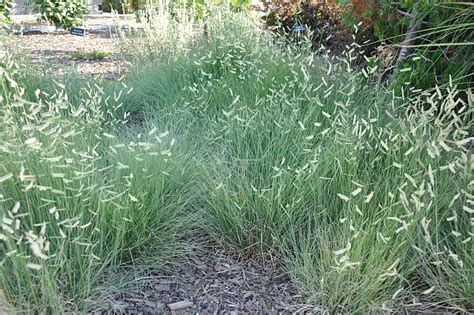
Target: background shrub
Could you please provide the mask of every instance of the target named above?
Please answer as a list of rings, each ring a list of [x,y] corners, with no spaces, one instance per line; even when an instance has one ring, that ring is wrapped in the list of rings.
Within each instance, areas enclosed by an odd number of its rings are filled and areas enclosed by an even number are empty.
[[[115,11],[121,14],[124,13],[131,13],[137,10],[143,10],[146,4],[146,1],[142,0],[104,0],[102,6],[103,11],[106,12],[110,12]]]
[[[263,9],[266,14],[264,18],[267,25],[281,35],[300,40],[311,32],[311,38],[313,49],[318,50],[323,46],[329,51],[334,54],[340,55],[346,49],[346,45],[350,45],[352,41],[350,30],[342,22],[341,7],[332,2],[325,2],[321,3],[313,1],[293,1],[263,1]],[[304,30],[299,29],[304,26]]]
[[[11,22],[10,14],[12,7],[12,2],[9,0],[4,0],[0,5],[0,30],[2,30],[8,26]]]
[[[473,26],[474,11],[469,3],[447,1],[442,3],[422,0],[415,1],[356,0],[318,3],[310,0],[294,0],[290,1],[268,0],[263,2],[263,10],[268,13],[265,18],[267,25],[290,38],[300,40],[308,31],[312,32],[313,49],[317,49],[324,45],[331,52],[339,55],[354,41],[363,48],[365,55],[380,58],[385,67],[381,67],[382,79],[388,79],[398,91],[408,85],[414,90],[424,89],[438,85],[446,85],[451,78],[462,87],[467,87],[472,81],[472,58],[465,57],[473,54]],[[396,64],[398,51],[407,36],[408,28],[411,20],[416,27],[414,37],[410,44],[410,57],[401,64]],[[307,27],[305,32],[295,32],[293,27],[302,25]],[[359,55],[358,65],[366,61]],[[385,74],[395,72],[394,77]],[[386,54],[387,50],[395,53]]]
[[[473,54],[474,12],[471,4],[453,1],[437,2],[420,0],[413,1],[357,0],[350,1],[340,1],[346,11],[344,20],[347,24],[362,23],[363,33],[373,33],[376,39],[385,44],[396,46],[400,45],[406,38],[410,21],[414,20],[413,24],[417,26],[412,42],[413,52],[403,65],[397,64],[398,69],[395,69],[395,86],[397,90],[408,84],[415,89],[424,89],[438,85],[446,85],[450,79],[455,81],[462,87],[467,87],[472,81],[473,58],[465,58]],[[370,52],[375,56],[376,50],[371,48]],[[392,63],[394,66],[395,58]]]
[[[69,29],[75,26],[81,25],[83,22],[82,17],[87,11],[87,7],[84,0],[70,0],[66,1],[58,0],[35,0],[38,6],[38,10],[41,15],[40,19],[52,24],[58,28]]]

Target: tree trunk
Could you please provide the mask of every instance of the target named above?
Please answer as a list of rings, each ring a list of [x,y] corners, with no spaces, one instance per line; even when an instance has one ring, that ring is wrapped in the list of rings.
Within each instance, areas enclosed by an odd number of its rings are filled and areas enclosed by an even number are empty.
[[[398,57],[393,67],[393,71],[391,76],[389,82],[393,81],[395,70],[400,67],[403,63],[412,53],[414,49],[413,46],[415,40],[416,34],[421,25],[423,21],[423,18],[418,18],[418,14],[421,0],[418,0],[413,6],[412,12],[408,19],[410,19],[406,34],[405,33],[405,38],[401,44],[398,44],[401,48],[399,52]]]

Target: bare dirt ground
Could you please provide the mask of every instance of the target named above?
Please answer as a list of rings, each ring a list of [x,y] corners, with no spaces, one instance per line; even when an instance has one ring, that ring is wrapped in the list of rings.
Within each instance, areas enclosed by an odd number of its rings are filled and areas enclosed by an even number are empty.
[[[129,65],[120,55],[116,45],[117,29],[122,28],[138,29],[141,25],[136,22],[133,16],[125,16],[117,17],[109,15],[88,17],[85,21],[86,35],[83,37],[75,36],[65,32],[53,31],[47,25],[38,22],[36,16],[14,16],[11,35],[7,37],[7,46],[17,53],[22,54],[29,63],[38,68],[50,70],[56,75],[61,75],[73,69],[82,76],[98,76],[109,79],[119,77]],[[105,53],[105,58],[94,58],[89,55],[94,51]]]

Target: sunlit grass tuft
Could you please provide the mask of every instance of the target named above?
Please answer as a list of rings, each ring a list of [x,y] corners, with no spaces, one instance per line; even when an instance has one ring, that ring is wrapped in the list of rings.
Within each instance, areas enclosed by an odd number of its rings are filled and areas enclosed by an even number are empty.
[[[304,43],[298,47],[270,44],[267,37],[235,16],[216,22],[208,34],[197,34],[194,42],[175,51],[173,58],[157,57],[133,83],[139,92],[128,103],[134,108],[155,113],[157,121],[179,125],[191,142],[198,143],[208,152],[201,165],[206,169],[204,210],[208,232],[230,250],[256,252],[269,250],[281,254],[301,293],[329,312],[360,312],[398,309],[402,305],[417,307],[425,303],[471,308],[472,290],[468,280],[472,274],[472,215],[469,211],[472,193],[472,157],[469,152],[472,141],[468,132],[472,126],[472,97],[464,105],[455,86],[399,97],[370,82],[370,69],[355,72],[350,65],[357,53],[356,45],[342,60],[335,61],[323,56],[314,57]],[[162,53],[159,45],[146,52],[146,56]]]
[[[24,101],[17,97],[7,100],[0,109],[3,124],[0,130],[0,209],[3,219],[1,232],[3,257],[0,272],[3,293],[21,309],[30,312],[62,313],[85,306],[81,302],[102,282],[106,271],[130,262],[140,265],[139,261],[153,260],[156,264],[155,268],[163,268],[183,247],[178,244],[191,227],[191,217],[185,214],[193,197],[191,188],[194,174],[190,172],[191,159],[169,131],[150,126],[145,134],[119,129],[126,121],[117,119],[115,112],[121,106],[118,95],[113,100],[103,93],[100,87],[88,86],[85,99],[77,106],[70,103],[62,85],[58,83],[53,95],[37,90],[37,102]],[[14,95],[22,95],[20,89]]]
[[[369,69],[355,71],[350,65],[358,52],[356,45],[340,60],[314,55],[305,42],[295,46],[283,45],[255,28],[254,21],[243,15],[220,10],[209,11],[206,27],[184,11],[173,17],[164,9],[157,12],[143,36],[121,40],[122,49],[135,58],[135,66],[125,80],[107,88],[91,85],[68,96],[63,86],[48,84],[44,91],[22,91],[3,80],[5,103],[0,109],[0,204],[4,258],[0,266],[2,290],[9,302],[32,312],[60,313],[82,309],[78,306],[103,284],[103,276],[123,265],[162,268],[183,249],[183,239],[198,226],[228,249],[251,254],[269,250],[281,257],[296,286],[309,302],[329,313],[365,313],[435,304],[466,310],[473,307],[472,272],[473,200],[472,93],[467,90],[468,99],[456,97],[458,92],[454,85],[399,97],[372,82]]]

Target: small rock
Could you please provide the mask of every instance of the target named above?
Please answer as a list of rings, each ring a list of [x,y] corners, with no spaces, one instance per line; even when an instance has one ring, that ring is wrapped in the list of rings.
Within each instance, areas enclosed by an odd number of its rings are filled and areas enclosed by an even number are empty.
[[[157,292],[165,292],[170,291],[171,287],[170,288],[170,284],[166,283],[162,283],[155,285],[154,288]]]
[[[243,299],[246,300],[247,300],[247,298],[255,296],[253,295],[255,294],[251,291],[242,291],[244,292]]]
[[[183,301],[172,303],[167,305],[169,309],[173,311],[174,310],[178,310],[184,308],[185,308],[193,306],[193,303],[189,301],[185,300]]]

